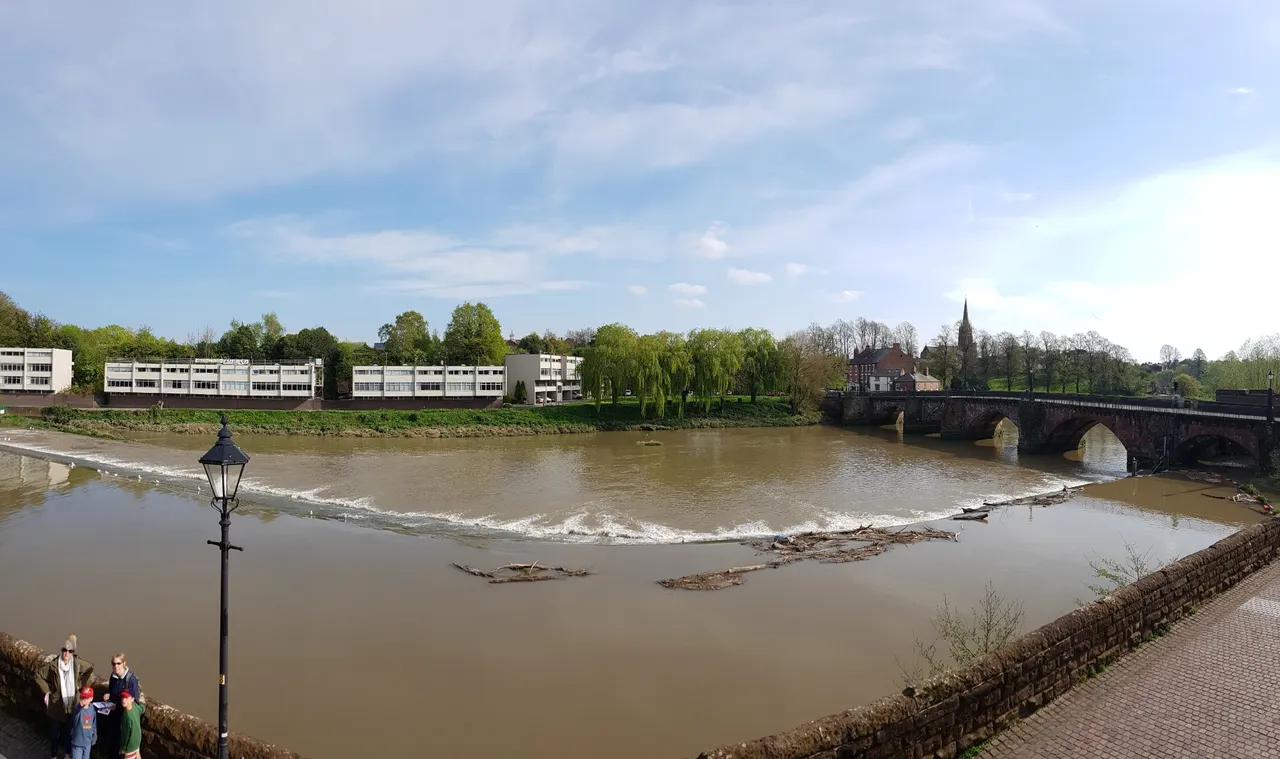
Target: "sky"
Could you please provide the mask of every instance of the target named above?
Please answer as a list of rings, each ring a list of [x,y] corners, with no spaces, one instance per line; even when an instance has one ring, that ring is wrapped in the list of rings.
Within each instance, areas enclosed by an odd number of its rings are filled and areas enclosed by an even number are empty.
[[[913,322],[925,339],[958,317],[965,297],[976,329],[1067,333],[1094,330],[1153,361],[1163,343],[1217,357],[1251,337],[1280,332],[1274,293],[1280,270],[1280,5],[1271,0],[868,2],[611,0],[475,0],[461,4],[407,0],[225,0],[220,3],[19,1],[0,3],[0,288],[30,310],[81,325],[125,324],[176,338],[275,310],[289,330],[322,324],[343,339],[375,340],[378,326],[413,308],[440,330],[459,301],[486,301],[510,333],[573,329],[620,321],[644,330],[758,326],[782,333],[839,318]]]

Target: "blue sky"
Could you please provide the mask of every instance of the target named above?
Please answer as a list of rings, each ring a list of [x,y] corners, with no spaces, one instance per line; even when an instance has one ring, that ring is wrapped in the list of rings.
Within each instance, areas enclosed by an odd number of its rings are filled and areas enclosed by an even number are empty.
[[[1280,236],[1280,108],[1280,4],[1259,0],[1133,2],[1004,0],[953,2],[643,2],[476,0],[463,4],[401,0],[111,4],[50,1],[0,4],[0,287],[28,308],[79,324],[147,325],[172,338],[274,309],[290,330],[322,323],[343,338],[368,340],[399,311],[416,308],[441,329],[457,301],[484,299],[510,332],[557,331],[621,320],[643,330],[762,326],[779,333],[838,318],[914,322],[925,338],[956,317],[965,296],[978,328],[1099,332],[1150,360],[1164,342],[1217,356],[1252,336],[1280,331],[1274,303]]]

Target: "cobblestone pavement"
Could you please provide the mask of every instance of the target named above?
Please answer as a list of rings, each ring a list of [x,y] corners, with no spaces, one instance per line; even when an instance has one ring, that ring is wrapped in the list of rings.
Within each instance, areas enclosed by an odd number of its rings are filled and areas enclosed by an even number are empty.
[[[0,759],[47,759],[48,749],[47,738],[40,735],[37,730],[28,724],[0,710]]]
[[[1147,644],[992,740],[980,755],[981,759],[1087,759],[1280,758],[1280,562],[1275,563],[1213,600],[1166,635]]]

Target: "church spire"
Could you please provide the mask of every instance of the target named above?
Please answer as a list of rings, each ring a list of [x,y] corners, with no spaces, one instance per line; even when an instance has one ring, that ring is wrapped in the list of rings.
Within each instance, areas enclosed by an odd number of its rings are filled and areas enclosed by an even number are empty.
[[[959,328],[957,338],[957,342],[962,354],[966,353],[974,344],[973,331],[969,317],[966,297],[964,304],[963,316]]]

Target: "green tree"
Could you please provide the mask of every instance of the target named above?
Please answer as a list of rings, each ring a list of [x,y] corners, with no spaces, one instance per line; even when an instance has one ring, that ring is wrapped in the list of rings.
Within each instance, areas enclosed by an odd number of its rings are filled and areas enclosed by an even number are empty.
[[[450,365],[498,365],[503,363],[507,348],[505,340],[502,335],[500,323],[486,304],[465,302],[455,308],[443,338],[444,357]]]
[[[218,354],[225,358],[248,359],[258,359],[262,357],[261,350],[261,332],[252,325],[241,324],[233,321],[231,329],[224,333],[218,343]],[[148,341],[140,338],[139,348]],[[141,355],[147,355],[144,348]],[[148,332],[146,337],[150,337]]]
[[[0,345],[18,347],[28,347],[28,339],[30,331],[30,314],[22,308],[7,294],[0,292]]]
[[[285,334],[285,329],[275,312],[268,312],[262,315],[261,326],[261,337],[260,356],[269,356],[273,351],[276,344]]]
[[[724,330],[708,329],[699,329],[691,332],[689,338],[689,348],[693,366],[693,391],[703,401],[705,413],[709,413],[712,399],[720,395],[722,410],[725,396],[732,387],[733,381],[743,364],[745,352],[742,342],[737,333]]]
[[[798,332],[790,335],[779,344],[779,355],[782,381],[790,396],[792,413],[816,409],[828,388],[843,382],[844,363],[839,356],[828,353],[806,333]]]
[[[1173,385],[1177,394],[1187,398],[1200,398],[1202,394],[1202,390],[1200,382],[1192,375],[1185,373],[1177,374],[1173,379]]]
[[[688,343],[682,335],[662,331],[658,336],[662,344],[660,360],[670,393],[679,398],[678,418],[684,419],[687,396],[693,380],[693,365]]]
[[[649,399],[653,397],[658,418],[662,418],[665,413],[665,403],[669,385],[667,377],[661,360],[664,347],[662,339],[657,335],[646,335],[638,338],[635,342],[631,366],[635,383],[635,392],[639,399],[641,418],[645,418]]]
[[[744,350],[742,368],[746,386],[752,403],[756,402],[758,393],[771,391],[778,376],[779,358],[776,340],[768,330],[749,328],[738,333]]]
[[[519,380],[516,384],[513,393],[513,399],[515,403],[523,404],[527,402],[528,397],[526,384],[524,380]]]
[[[428,325],[422,314],[416,311],[407,311],[396,316],[394,322],[382,325],[378,331],[379,339],[383,342],[388,364],[413,365],[420,363],[422,347],[429,336]]]
[[[535,332],[532,332],[527,335],[518,341],[518,348],[523,352],[529,354],[537,354],[548,353],[546,342],[542,336]]]

